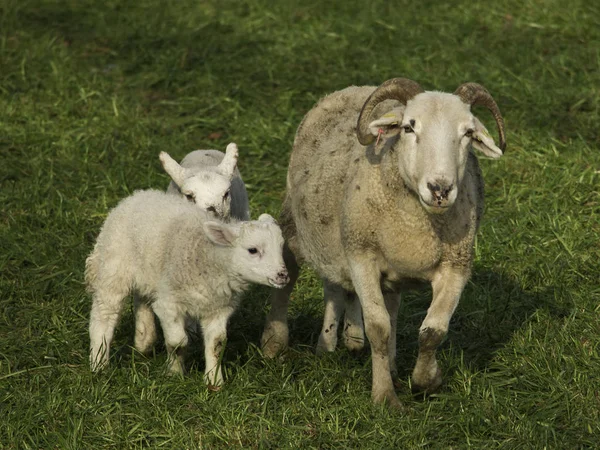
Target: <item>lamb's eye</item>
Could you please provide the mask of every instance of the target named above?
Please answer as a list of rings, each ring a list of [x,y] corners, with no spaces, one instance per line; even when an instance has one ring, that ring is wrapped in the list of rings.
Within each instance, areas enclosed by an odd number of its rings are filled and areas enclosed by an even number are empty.
[[[474,131],[473,129],[468,129],[465,134],[465,136],[470,138],[473,137]]]
[[[256,248],[250,248],[249,247],[248,252],[253,255],[258,253],[258,249]]]
[[[184,194],[187,200],[191,202],[194,202],[195,204],[195,196],[192,194]]]
[[[403,128],[404,132],[407,133],[413,133],[414,131],[414,130],[411,125],[404,125]]]
[[[227,200],[228,199],[230,195],[230,191],[228,189],[227,193],[226,191],[223,197],[223,200]]]

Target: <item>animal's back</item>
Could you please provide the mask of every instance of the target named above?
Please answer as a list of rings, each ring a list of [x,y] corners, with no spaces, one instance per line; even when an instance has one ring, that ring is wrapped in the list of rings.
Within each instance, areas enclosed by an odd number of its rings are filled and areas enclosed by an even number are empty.
[[[375,88],[370,86],[357,87],[353,86],[333,93],[325,97],[306,115],[297,132],[288,172],[287,187],[288,194],[284,206],[293,219],[295,226],[295,248],[300,254],[301,258],[307,261],[317,269],[320,274],[329,280],[347,285],[349,277],[341,234],[344,223],[345,209],[349,208],[348,197],[352,194],[349,190],[355,187],[350,185],[359,166],[373,164],[367,160],[364,147],[356,140],[356,124],[362,105]],[[388,101],[380,105],[380,109],[391,108],[394,103]]]
[[[197,227],[200,233],[204,213],[182,199],[175,199],[160,190],[137,191],[136,193],[120,202],[109,214],[99,234],[94,250],[86,262],[86,281],[92,292],[103,283],[118,282],[125,286],[147,288],[156,284],[172,246],[182,238],[175,230],[188,226]]]

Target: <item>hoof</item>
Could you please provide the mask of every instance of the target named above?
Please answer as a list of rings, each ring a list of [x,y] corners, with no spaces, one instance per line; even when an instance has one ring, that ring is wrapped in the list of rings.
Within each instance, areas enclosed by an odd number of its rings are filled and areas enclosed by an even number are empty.
[[[402,404],[394,392],[389,393],[385,393],[380,395],[373,395],[372,399],[374,404],[385,404],[389,409],[402,412],[407,410],[403,404]]]
[[[287,343],[279,342],[273,339],[271,339],[266,341],[262,342],[262,352],[264,357],[270,359],[274,359],[283,356],[287,348]]]
[[[154,346],[155,345],[151,344],[143,347],[139,346],[134,346],[135,350],[142,355],[148,357],[152,355],[154,348]]]
[[[365,351],[365,344],[364,340],[354,339],[344,339],[344,344],[347,349],[352,352],[357,353],[361,353],[364,349]]]
[[[412,379],[412,384],[411,388],[413,393],[418,394],[420,393],[431,394],[438,390],[442,383],[442,370],[438,367],[434,376],[430,378],[428,377],[422,380],[418,380],[414,373]]]
[[[261,345],[263,356],[266,358],[272,359],[283,355],[287,349],[288,345],[288,329],[287,324],[273,322],[266,326],[261,338]]]

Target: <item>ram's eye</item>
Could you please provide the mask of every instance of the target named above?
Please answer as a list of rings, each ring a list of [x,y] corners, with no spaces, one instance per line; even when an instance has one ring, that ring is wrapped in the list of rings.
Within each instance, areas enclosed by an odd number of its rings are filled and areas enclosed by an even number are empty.
[[[258,253],[258,249],[253,247],[254,248],[250,248],[249,247],[248,252],[253,255]]]
[[[228,199],[230,195],[230,191],[228,191],[230,190],[226,191],[223,197],[223,200],[227,200]]]
[[[473,137],[474,131],[473,129],[468,129],[465,134],[465,136],[470,138]]]
[[[191,202],[194,202],[195,204],[195,196],[192,194],[184,194],[187,200]]]

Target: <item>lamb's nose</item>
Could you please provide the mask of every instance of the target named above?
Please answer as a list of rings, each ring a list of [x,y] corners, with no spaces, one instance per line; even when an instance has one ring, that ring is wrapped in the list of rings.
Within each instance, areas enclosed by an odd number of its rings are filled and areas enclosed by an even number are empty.
[[[287,270],[283,270],[277,273],[277,280],[283,284],[287,284],[289,281],[289,276]]]

